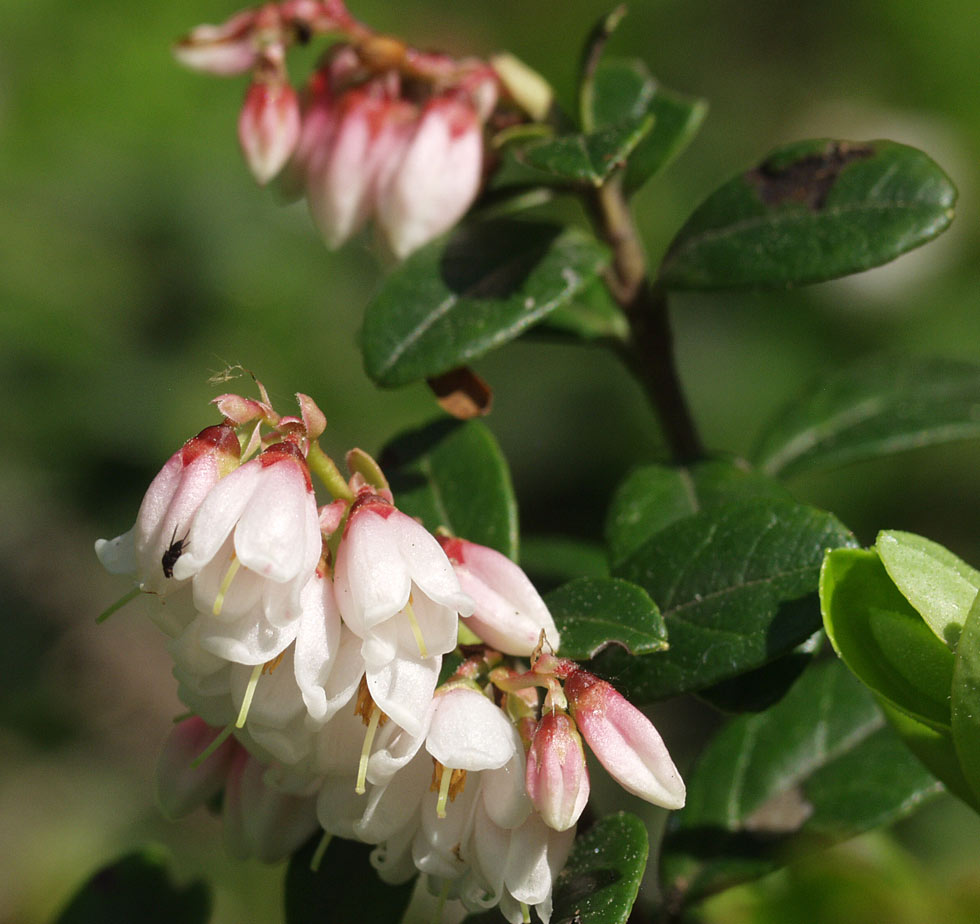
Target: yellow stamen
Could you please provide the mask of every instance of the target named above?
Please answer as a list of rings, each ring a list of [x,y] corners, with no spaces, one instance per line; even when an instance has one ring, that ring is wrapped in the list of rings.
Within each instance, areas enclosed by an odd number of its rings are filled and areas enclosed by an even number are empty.
[[[332,839],[332,835],[325,831],[310,861],[310,870],[315,873],[318,872],[323,857]]]
[[[420,652],[421,657],[428,658],[429,656],[423,636],[412,606],[412,599],[411,596],[405,606],[404,611],[407,617]]]
[[[370,718],[364,740],[360,757],[358,775],[355,790],[356,794],[364,794],[366,790],[366,775],[371,749],[381,716],[381,710],[374,706]]]
[[[285,650],[274,658],[264,664],[262,668],[262,673],[272,674],[284,658]]]
[[[241,562],[237,558],[237,556],[233,553],[231,562],[221,584],[213,606],[213,616],[219,616],[223,606],[225,596],[235,575],[241,566]]]
[[[259,678],[263,672],[265,665],[259,664],[254,667],[247,685],[243,701],[240,712],[235,724],[237,728],[242,728],[245,724]]]
[[[449,795],[451,780],[452,782],[452,772],[447,772],[447,768],[443,767],[441,777],[437,805],[436,809],[438,818],[446,818],[446,807]]]

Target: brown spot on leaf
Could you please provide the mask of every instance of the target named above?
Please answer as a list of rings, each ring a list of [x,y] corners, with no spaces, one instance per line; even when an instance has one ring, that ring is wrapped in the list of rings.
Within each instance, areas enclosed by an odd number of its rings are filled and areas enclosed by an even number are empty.
[[[768,206],[779,206],[789,201],[803,204],[813,211],[819,211],[824,207],[827,197],[842,169],[851,162],[872,156],[874,152],[871,147],[854,145],[843,142],[830,142],[822,152],[803,156],[791,163],[776,165],[770,162],[764,162],[758,167],[745,173],[744,178],[756,188],[761,200]]]
[[[492,391],[489,385],[470,368],[464,366],[452,370],[437,377],[429,378],[427,381],[439,404],[445,411],[458,419],[464,420],[488,414],[492,406]]]

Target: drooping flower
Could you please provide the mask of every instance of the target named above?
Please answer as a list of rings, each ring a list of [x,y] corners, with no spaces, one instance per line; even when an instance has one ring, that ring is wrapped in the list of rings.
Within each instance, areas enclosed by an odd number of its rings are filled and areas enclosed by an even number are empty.
[[[559,650],[560,636],[548,608],[522,569],[507,557],[494,549],[459,538],[440,537],[440,541],[453,566],[463,591],[473,599],[475,606],[472,614],[464,618],[465,624],[486,643],[502,653],[526,657],[530,656],[538,645],[543,631],[552,651]]]
[[[245,97],[238,124],[238,137],[247,163],[257,182],[262,186],[279,173],[292,154],[300,138],[301,126],[299,100],[279,60],[260,72],[250,85]]]
[[[659,734],[648,718],[606,682],[584,670],[578,669],[573,671],[565,683],[564,688],[572,714],[583,738],[612,777],[628,791],[645,800],[668,809],[680,809],[685,803],[686,787]]]
[[[184,579],[174,574],[179,561],[190,550],[189,535],[192,522],[203,501],[220,479],[236,469],[239,463],[240,445],[234,429],[224,424],[205,429],[188,441],[167,462],[151,483],[143,499],[134,525],[130,531],[112,540],[99,539],[94,546],[102,565],[111,573],[134,574],[141,590],[148,593],[165,594],[177,589]]]
[[[300,593],[313,573],[322,551],[317,509],[309,472],[300,450],[293,441],[283,441],[270,447],[217,484],[201,506],[189,533],[188,550],[174,566],[174,576],[180,579],[193,578],[195,604],[202,612],[239,626],[243,643],[255,621],[248,618],[256,606],[272,628],[284,628],[301,615]]]
[[[575,825],[589,798],[590,786],[582,741],[570,717],[562,712],[547,712],[541,719],[534,733],[527,756],[526,786],[529,797],[545,823],[556,831],[564,831]]]

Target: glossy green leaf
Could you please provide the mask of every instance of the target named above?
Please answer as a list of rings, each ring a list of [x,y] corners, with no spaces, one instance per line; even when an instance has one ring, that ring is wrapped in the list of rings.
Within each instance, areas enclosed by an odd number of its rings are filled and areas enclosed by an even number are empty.
[[[591,341],[602,340],[625,341],[629,334],[629,323],[624,313],[616,303],[603,279],[596,279],[572,300],[553,310],[535,330],[545,334],[573,335],[577,340]]]
[[[953,670],[953,654],[934,634],[893,583],[874,550],[838,549],[828,554],[821,573],[820,594],[825,628],[837,652],[852,671],[884,700],[920,721],[937,728],[948,730],[950,725],[949,694]]]
[[[928,156],[914,148],[884,140],[857,143],[814,139],[775,149],[759,166],[744,172],[719,188],[695,211],[672,242],[660,271],[660,280],[667,288],[712,289],[745,286],[783,286],[816,282],[858,272],[889,261],[940,234],[952,220],[956,191],[948,177]]]
[[[634,700],[646,702],[683,692],[696,691],[757,668],[785,654],[811,636],[821,626],[815,594],[824,549],[853,544],[851,533],[829,513],[783,501],[756,499],[723,504],[682,519],[661,530],[633,552],[613,573],[644,587],[659,607],[667,625],[670,649],[652,659],[633,659],[611,649],[595,659],[593,670],[611,678]]]
[[[962,630],[956,650],[951,696],[952,737],[962,771],[975,796],[980,800],[980,597],[975,597]]]
[[[951,648],[955,650],[960,633],[980,590],[980,573],[939,544],[914,534],[898,531],[881,531],[877,537],[875,548],[889,576],[904,596],[920,614],[935,634]]]
[[[395,887],[380,881],[369,859],[374,846],[334,837],[331,841],[315,873],[309,868],[320,838],[316,835],[290,859],[285,878],[285,924],[356,924],[360,922],[396,922],[400,920],[412,896],[414,880]]]
[[[693,138],[707,113],[707,103],[703,100],[684,97],[660,87],[640,59],[612,59],[602,62],[595,74],[592,101],[592,117],[596,128],[606,127],[649,113],[654,119],[652,130],[639,143],[628,159],[623,186],[629,192],[634,191],[673,160]]]
[[[510,341],[558,307],[571,301],[596,278],[608,259],[607,249],[581,229],[539,222],[500,218],[467,224],[415,252],[389,275],[366,311],[361,339],[366,371],[379,385],[396,386],[442,374]]]
[[[665,883],[690,902],[734,884],[766,874],[805,847],[825,846],[905,815],[925,799],[941,791],[935,780],[907,751],[877,708],[873,697],[836,659],[812,666],[779,704],[764,713],[736,718],[710,742],[687,779],[687,805],[672,817],[661,857]]]
[[[577,133],[556,136],[549,139],[532,142],[516,152],[517,158],[524,163],[559,180],[595,186],[601,186],[615,170],[625,165],[627,159],[644,137],[649,134],[654,124],[654,116],[643,114],[637,118],[631,118],[589,134]]]
[[[925,446],[980,436],[980,365],[956,360],[903,357],[876,357],[822,379],[789,405],[764,432],[751,458],[769,475],[787,476],[801,472],[832,468],[857,460],[876,457]]]
[[[609,576],[609,568],[604,548],[598,544],[563,536],[537,536],[524,534],[521,538],[520,549],[520,564],[540,592],[552,589],[578,577],[600,578]]]
[[[560,656],[578,660],[590,659],[610,644],[618,644],[636,656],[667,649],[667,636],[664,622],[657,607],[643,588],[622,579],[580,577],[549,593],[544,598],[561,634]]]
[[[380,460],[391,486],[396,505],[405,512],[420,519],[431,532],[443,527],[453,535],[496,549],[516,560],[518,543],[517,509],[508,466],[493,435],[483,423],[475,420],[464,422],[441,419],[421,428],[401,435],[384,448]]]
[[[790,652],[758,668],[699,691],[696,696],[720,711],[729,713],[760,712],[772,706],[784,696],[811,663],[823,642],[824,632],[818,632]]]
[[[762,498],[789,500],[791,496],[781,484],[737,462],[722,460],[710,460],[685,468],[655,464],[643,466],[630,473],[618,487],[611,502],[606,521],[605,533],[611,561],[616,567],[650,537],[678,520],[737,499]]]
[[[647,831],[640,819],[628,813],[622,812],[603,819],[577,838],[571,854],[554,887],[552,924],[625,924],[636,899],[646,865],[649,849]]]
[[[142,851],[130,854],[98,871],[72,898],[56,920],[56,924],[129,924],[134,921],[143,924],[205,924],[211,916],[210,890],[202,881],[196,881],[180,887],[173,883],[167,870],[167,853],[161,848],[148,848]]]

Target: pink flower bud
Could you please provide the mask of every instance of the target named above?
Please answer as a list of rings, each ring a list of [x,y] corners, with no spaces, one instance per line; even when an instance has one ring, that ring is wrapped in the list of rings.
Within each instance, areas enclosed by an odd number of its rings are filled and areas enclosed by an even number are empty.
[[[545,714],[537,726],[527,755],[526,782],[527,793],[545,823],[555,831],[564,831],[575,825],[587,802],[590,790],[589,779],[582,742],[573,722],[568,715],[556,712]]]
[[[564,688],[574,718],[583,737],[610,775],[628,791],[649,802],[670,809],[678,809],[684,805],[686,793],[685,786],[659,734],[646,716],[631,704],[608,683],[583,670],[571,673]]]
[[[174,726],[164,745],[158,761],[156,773],[156,788],[157,798],[164,814],[171,819],[182,817],[215,795],[223,788],[238,746],[234,739],[226,740],[198,766],[194,766],[195,761],[210,746],[221,730],[209,726],[198,717],[193,716]]]
[[[452,97],[438,97],[428,103],[408,144],[389,180],[380,191],[378,202],[378,220],[391,249],[400,259],[455,225],[475,199],[481,183],[483,164],[483,142],[481,126],[472,107]]]
[[[199,25],[173,47],[174,54],[179,62],[189,68],[222,76],[229,76],[243,73],[251,69],[259,59],[255,36],[258,12],[254,10],[244,10],[235,14],[221,25]]]
[[[207,495],[222,476],[238,466],[240,446],[234,429],[224,424],[207,428],[190,440],[170,458],[151,483],[141,504],[134,527],[127,533],[112,540],[98,540],[95,545],[96,552],[104,567],[112,573],[135,573],[142,591],[164,594],[177,587],[180,579],[174,580],[173,569],[188,546],[187,537],[195,514]]]
[[[551,649],[557,650],[560,638],[552,616],[534,586],[520,567],[504,555],[493,549],[461,539],[439,538],[453,566],[462,588],[475,602],[476,608],[471,616],[465,618],[465,624],[485,642],[501,653],[529,657],[538,645],[542,630]]]
[[[248,89],[238,123],[238,135],[247,164],[258,183],[263,186],[280,171],[294,151],[300,136],[300,116],[298,96],[286,80],[275,79],[269,80],[257,79]]]

